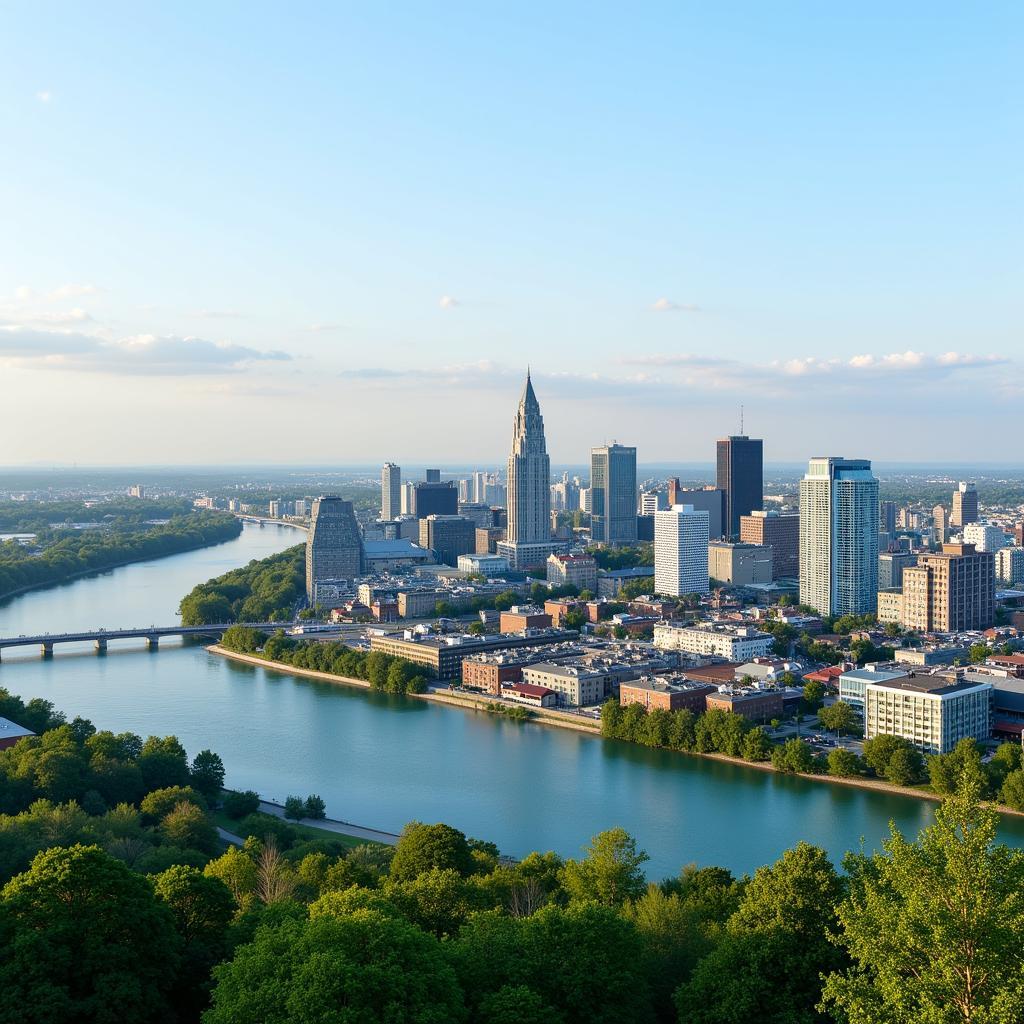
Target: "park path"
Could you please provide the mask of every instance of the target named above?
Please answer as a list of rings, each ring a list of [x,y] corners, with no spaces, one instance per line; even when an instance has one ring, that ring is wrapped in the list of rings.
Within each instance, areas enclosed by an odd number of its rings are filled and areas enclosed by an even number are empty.
[[[399,836],[395,834],[332,819],[313,819],[303,818],[298,823],[309,827],[393,846],[397,843]],[[284,819],[284,806],[268,801],[260,801],[259,811]]]

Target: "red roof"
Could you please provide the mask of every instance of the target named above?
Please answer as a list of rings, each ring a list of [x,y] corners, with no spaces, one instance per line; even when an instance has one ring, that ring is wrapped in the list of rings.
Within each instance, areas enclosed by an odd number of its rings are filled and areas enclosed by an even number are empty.
[[[827,683],[837,678],[845,672],[846,668],[840,664],[835,666],[830,666],[805,674],[802,679]]]
[[[1006,720],[996,719],[993,724],[993,732],[1007,734],[1024,735],[1024,722],[1017,722]]]
[[[540,698],[556,692],[546,687],[534,684],[522,683],[515,683],[507,688],[525,696]]]

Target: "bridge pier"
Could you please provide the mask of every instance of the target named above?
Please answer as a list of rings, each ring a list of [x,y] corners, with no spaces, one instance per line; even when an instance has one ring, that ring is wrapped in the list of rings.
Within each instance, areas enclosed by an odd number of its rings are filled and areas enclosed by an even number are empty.
[[[98,654],[105,654],[107,650],[107,642],[106,638],[97,638],[95,641],[95,648]]]
[[[53,656],[53,641],[44,641],[41,645],[41,654],[43,658],[49,658]]]
[[[146,643],[148,651],[157,651],[159,647],[159,636],[155,635],[151,635],[146,638]]]

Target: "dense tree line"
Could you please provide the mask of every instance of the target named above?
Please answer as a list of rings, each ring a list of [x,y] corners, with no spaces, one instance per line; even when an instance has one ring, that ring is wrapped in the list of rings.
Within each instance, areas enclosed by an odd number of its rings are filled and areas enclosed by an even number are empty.
[[[621,828],[598,834],[577,860],[536,852],[517,862],[502,861],[495,847],[443,824],[410,823],[393,849],[371,844],[344,850],[332,841],[293,844],[270,828],[197,867],[180,864],[141,874],[96,844],[56,841],[0,891],[0,1021],[52,1024],[67,1021],[323,1022],[330,1024],[479,1022],[483,1024],[812,1024],[829,1019],[846,1022],[929,1021],[938,1024],[1014,1024],[1024,997],[1024,854],[996,844],[996,815],[981,805],[982,780],[967,762],[956,789],[915,842],[893,830],[880,852],[848,854],[841,874],[821,849],[802,842],[749,877],[736,878],[724,868],[687,866],[675,877],[653,884],[644,877],[645,854]]]
[[[198,585],[180,601],[179,611],[184,625],[201,625],[229,622],[256,622],[291,621],[296,603],[305,593],[305,545],[297,545],[278,554],[259,560]]]
[[[0,543],[0,599],[23,588],[59,583],[79,574],[107,569],[121,564],[173,554],[221,542],[238,536],[242,526],[236,518],[225,513],[207,510],[199,510],[172,516],[167,523],[149,525],[138,519],[113,517],[101,530],[44,530],[37,535],[37,549],[27,548],[14,541]],[[151,519],[155,513],[151,507],[144,514]]]
[[[234,626],[224,632],[221,643],[227,649],[264,658],[290,666],[368,681],[374,690],[396,693],[420,693],[426,689],[431,670],[410,660],[376,651],[367,652],[351,648],[337,641],[322,641],[302,640],[288,637],[281,629],[270,635],[250,627]]]
[[[0,501],[0,531],[16,533],[34,533],[40,539],[52,532],[62,532],[54,529],[55,525],[69,525],[83,522],[119,525],[125,527],[143,527],[148,520],[167,519],[191,513],[193,509],[191,501],[185,498],[143,499],[121,497],[104,501],[66,500],[50,502],[38,501]]]

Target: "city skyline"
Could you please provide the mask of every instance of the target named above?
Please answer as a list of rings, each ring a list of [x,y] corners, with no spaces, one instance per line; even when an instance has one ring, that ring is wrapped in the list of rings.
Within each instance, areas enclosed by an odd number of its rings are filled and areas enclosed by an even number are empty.
[[[895,461],[933,460],[936,435],[950,459],[972,459],[983,431],[991,462],[1016,458],[1011,419],[1024,388],[1019,351],[1021,309],[1007,271],[1018,264],[1021,210],[1012,101],[1023,75],[1014,50],[1024,11],[998,4],[984,18],[950,7],[921,14],[868,3],[854,20],[837,11],[646,9],[625,22],[571,7],[508,20],[488,11],[322,11],[316,30],[251,9],[243,53],[230,12],[204,12],[202,27],[185,11],[146,10],[99,28],[86,10],[67,5],[57,25],[28,8],[11,11],[0,48],[0,126],[14,158],[0,172],[9,203],[0,255],[0,435],[19,438],[0,463],[187,464],[370,462],[356,433],[308,429],[339,414],[374,424],[381,457],[496,461],[504,447],[505,421],[493,415],[530,363],[544,396],[555,464],[619,437],[653,460],[704,460],[706,440],[735,434],[743,404],[749,434],[770,439],[773,459],[806,460],[792,415],[813,419],[820,451],[868,451]],[[57,402],[76,431],[35,412]],[[190,53],[189,77],[182,82],[177,52]]]

